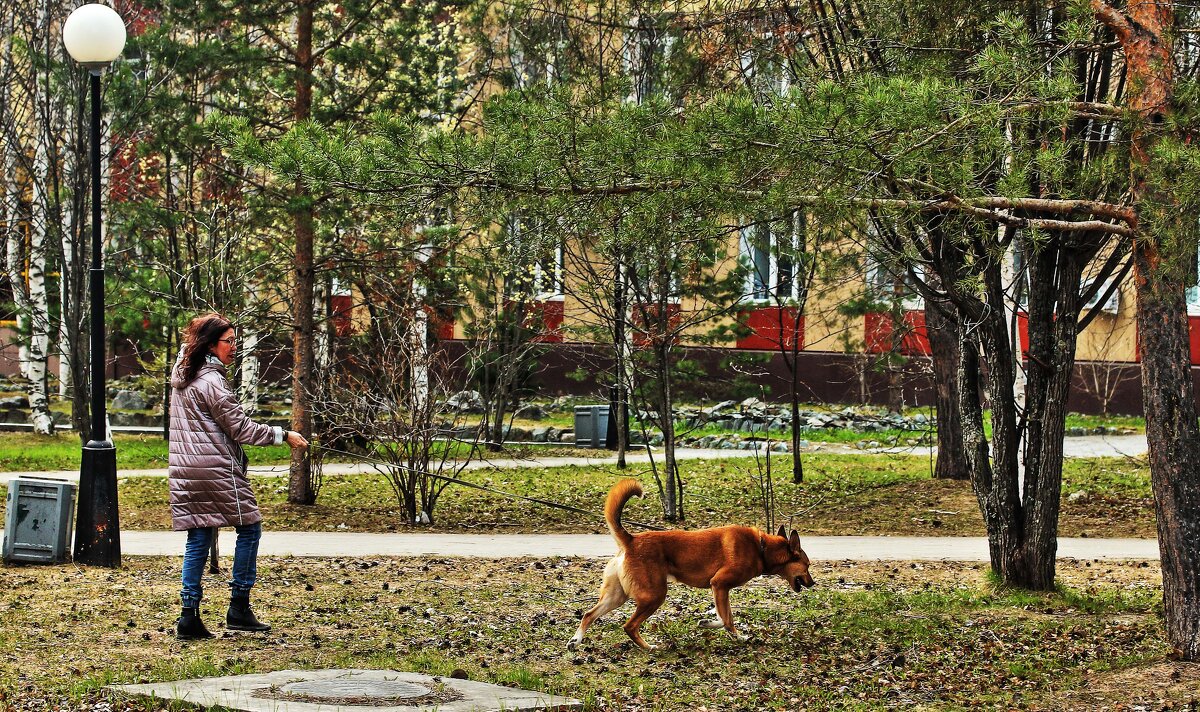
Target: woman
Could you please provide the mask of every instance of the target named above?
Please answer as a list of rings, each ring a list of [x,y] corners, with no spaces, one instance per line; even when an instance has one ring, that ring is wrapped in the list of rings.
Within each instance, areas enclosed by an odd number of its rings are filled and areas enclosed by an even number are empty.
[[[247,460],[241,444],[269,445],[286,441],[294,448],[308,447],[308,442],[298,433],[252,422],[235,398],[227,378],[226,367],[233,362],[236,349],[235,329],[228,320],[216,313],[195,317],[186,328],[185,342],[172,373],[173,394],[170,413],[169,478],[173,529],[188,531],[182,571],[182,613],[176,625],[177,638],[184,640],[213,637],[198,616],[203,593],[201,579],[211,543],[219,526],[235,526],[237,534],[226,628],[264,633],[271,627],[257,620],[250,606],[249,596],[256,579],[256,560],[261,531],[261,516],[247,476]]]

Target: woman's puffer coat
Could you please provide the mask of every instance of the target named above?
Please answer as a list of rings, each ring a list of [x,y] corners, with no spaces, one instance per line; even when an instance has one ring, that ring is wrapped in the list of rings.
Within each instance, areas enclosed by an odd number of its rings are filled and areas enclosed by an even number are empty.
[[[255,497],[247,477],[247,460],[241,444],[267,445],[276,443],[277,428],[253,422],[236,400],[228,383],[224,366],[211,361],[200,367],[195,379],[185,384],[181,365],[173,371],[170,416],[169,468],[169,499],[174,530],[253,524],[262,520]]]

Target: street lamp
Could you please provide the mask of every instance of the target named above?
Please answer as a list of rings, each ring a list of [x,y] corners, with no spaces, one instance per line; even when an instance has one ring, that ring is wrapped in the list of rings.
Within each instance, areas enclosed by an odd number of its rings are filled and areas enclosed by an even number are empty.
[[[108,437],[106,416],[104,288],[105,275],[102,260],[101,231],[101,74],[120,54],[127,38],[123,20],[112,8],[100,4],[87,4],[74,10],[63,25],[63,43],[72,58],[90,72],[90,96],[91,116],[90,139],[92,255],[89,273],[90,289],[91,440],[83,446],[73,559],[80,563],[113,567],[120,566],[120,538],[118,517],[115,446]]]

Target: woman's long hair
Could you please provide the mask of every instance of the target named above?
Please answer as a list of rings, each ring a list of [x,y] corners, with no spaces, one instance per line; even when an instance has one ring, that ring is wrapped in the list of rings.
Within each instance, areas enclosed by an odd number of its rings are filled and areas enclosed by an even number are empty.
[[[232,323],[220,314],[210,313],[193,318],[185,329],[185,341],[182,359],[183,383],[189,383],[195,379],[201,366],[205,363],[211,349],[219,340],[224,333],[233,327]]]

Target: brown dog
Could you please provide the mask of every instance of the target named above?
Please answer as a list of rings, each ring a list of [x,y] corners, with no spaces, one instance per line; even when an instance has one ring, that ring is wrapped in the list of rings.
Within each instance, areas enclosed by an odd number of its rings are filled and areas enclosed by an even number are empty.
[[[809,573],[809,560],[794,529],[787,538],[783,526],[774,537],[750,527],[730,526],[693,531],[651,531],[632,536],[620,523],[622,509],[628,500],[643,493],[641,485],[633,479],[619,481],[610,491],[605,504],[606,521],[620,551],[606,566],[598,603],[584,615],[577,631],[567,646],[572,649],[579,643],[592,623],[632,597],[637,607],[623,628],[632,640],[643,649],[652,650],[639,634],[640,626],[664,603],[668,581],[678,581],[694,587],[712,589],[719,621],[707,621],[701,625],[710,628],[723,627],[736,640],[746,640],[735,629],[729,601],[729,591],[758,576],[779,575],[797,592],[815,584]]]

